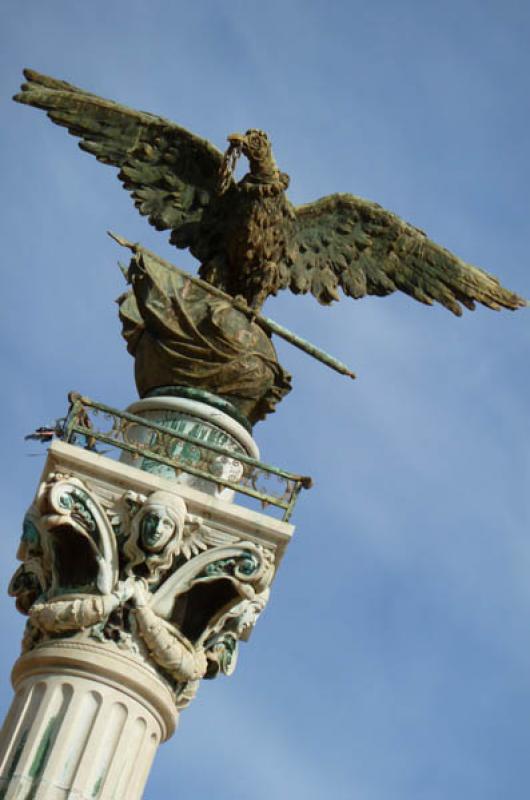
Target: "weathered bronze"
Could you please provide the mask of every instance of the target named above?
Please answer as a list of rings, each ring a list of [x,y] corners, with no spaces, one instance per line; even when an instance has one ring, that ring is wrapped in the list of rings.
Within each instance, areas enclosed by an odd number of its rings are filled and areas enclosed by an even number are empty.
[[[102,162],[120,168],[119,178],[132,195],[137,208],[159,230],[170,229],[172,244],[189,250],[201,261],[200,275],[233,296],[242,295],[250,306],[259,309],[267,297],[286,287],[297,293],[310,291],[323,305],[339,299],[338,286],[349,296],[386,295],[399,290],[430,306],[435,300],[460,316],[461,304],[471,309],[476,301],[494,309],[522,307],[527,301],[502,287],[495,277],[464,262],[432,241],[421,231],[374,203],[349,194],[335,194],[296,208],[285,197],[290,178],[277,168],[266,133],[255,129],[228,136],[229,146],[224,156],[208,142],[165,119],[131,109],[30,70],[24,71],[27,82],[14,100],[46,110],[51,119],[81,139],[80,147]],[[250,170],[237,184],[232,175],[235,163],[241,152],[248,159]]]
[[[257,313],[240,298],[234,298],[211,284],[176,267],[149,250],[109,231],[111,238],[134,253],[128,268],[120,267],[133,290],[118,298],[124,334],[130,352],[136,359],[135,367],[137,387],[142,397],[168,381],[177,386],[191,386],[211,392],[230,401],[251,424],[263,418],[291,388],[291,376],[280,367],[269,336],[274,333],[341,374],[355,379],[355,374],[343,363],[272,320]]]
[[[212,289],[141,248],[128,245],[135,252],[127,275],[133,290],[120,298],[120,313],[128,346],[136,361],[136,380],[141,396],[161,386],[176,385],[210,391],[232,403],[251,423],[263,418],[290,389],[290,377],[279,364],[269,336],[274,331],[344,374],[354,377],[347,367],[257,312],[267,297],[286,287],[297,293],[311,292],[322,305],[339,299],[338,287],[348,296],[386,295],[399,290],[428,305],[438,302],[458,315],[478,302],[493,309],[516,309],[528,304],[521,296],[503,288],[495,277],[464,262],[426,237],[425,233],[374,203],[349,194],[335,194],[296,208],[285,197],[290,178],[276,166],[267,134],[255,129],[228,137],[229,145],[224,155],[208,142],[165,119],[131,109],[30,70],[24,70],[27,81],[14,100],[46,110],[52,120],[82,139],[79,146],[102,162],[119,168],[119,179],[131,193],[137,208],[159,230],[171,230],[170,241],[178,247],[187,248],[200,260],[199,274]],[[237,183],[232,175],[240,154],[249,160],[249,172]]]
[[[132,243],[115,233],[108,231],[109,236],[121,245],[129,249],[136,254],[144,254],[150,259],[183,276],[187,282],[194,284],[208,293],[229,302],[236,309],[241,312],[249,319],[255,322],[269,334],[275,334],[337,372],[355,380],[356,376],[345,364],[273,320],[257,313],[241,297],[233,298],[225,292],[205,281],[189,274],[188,272],[170,264],[149,250],[136,243]],[[122,270],[126,278],[129,279],[129,271],[120,264]]]
[[[263,328],[231,303],[231,297],[208,292],[211,287],[202,281],[192,281],[190,276],[141,247],[133,246],[134,250],[126,277],[133,288],[118,299],[123,330],[128,350],[135,359],[135,377],[138,390],[142,397],[161,386],[190,386],[211,392],[230,401],[252,424],[264,418],[291,389],[291,377],[279,364],[272,341]]]
[[[79,445],[84,443],[86,449],[97,452],[96,443],[102,443],[111,451],[115,449],[132,454],[134,464],[144,470],[153,472],[153,462],[169,467],[176,473],[185,472],[260,501],[263,511],[269,505],[283,510],[283,521],[289,520],[301,489],[310,489],[313,484],[311,477],[290,473],[278,467],[266,464],[238,451],[229,450],[204,436],[204,429],[189,434],[169,428],[133,414],[115,409],[94,401],[75,392],[69,394],[70,407],[57,436],[67,442]],[[140,429],[150,431],[149,439],[143,442],[133,431]],[[151,462],[148,469],[146,462]]]

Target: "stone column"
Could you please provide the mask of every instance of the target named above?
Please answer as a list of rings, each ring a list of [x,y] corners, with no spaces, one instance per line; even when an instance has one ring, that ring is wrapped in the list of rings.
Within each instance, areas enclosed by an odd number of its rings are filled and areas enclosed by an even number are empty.
[[[23,655],[15,665],[12,678],[16,694],[2,732],[0,755],[0,797],[10,800],[30,798],[52,800],[85,800],[120,798],[138,800],[141,796],[158,745],[174,732],[177,711],[167,688],[148,668],[97,643],[57,641],[39,647]]]
[[[214,482],[199,489],[179,473],[161,475],[157,469],[146,470],[58,440],[51,445],[40,485],[24,520],[22,538],[17,555],[21,563],[8,588],[20,612],[28,617],[21,652],[12,674],[15,696],[0,736],[0,800],[139,800],[158,746],[174,732],[180,712],[191,702],[202,680],[234,672],[240,640],[247,640],[269,597],[269,587],[294,528],[289,524],[240,506]],[[239,444],[233,445],[229,454],[218,462],[234,482]],[[251,450],[243,441],[243,452]]]

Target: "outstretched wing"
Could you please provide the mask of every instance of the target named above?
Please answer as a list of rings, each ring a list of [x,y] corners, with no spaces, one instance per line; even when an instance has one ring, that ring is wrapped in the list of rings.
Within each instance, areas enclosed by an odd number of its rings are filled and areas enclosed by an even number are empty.
[[[474,308],[475,301],[494,309],[505,308],[514,309],[527,305],[526,300],[503,288],[495,277],[459,259],[447,250],[431,241],[422,231],[406,223],[377,204],[349,194],[334,194],[295,209],[295,243],[289,259],[291,269],[283,276],[286,285],[295,293],[311,291],[323,305],[339,299],[338,286],[348,295],[358,299],[367,294],[383,296],[399,290],[430,306],[437,301],[457,315],[462,313],[461,304],[470,309]]]
[[[23,74],[27,80],[14,100],[45,110],[50,119],[81,139],[79,146],[102,162],[119,168],[119,178],[132,195],[136,208],[159,230],[169,229],[173,231],[172,240],[180,247],[193,247],[198,222],[215,189],[223,155],[208,142],[167,120],[148,113],[130,109],[115,102],[106,100],[62,81],[26,69]]]

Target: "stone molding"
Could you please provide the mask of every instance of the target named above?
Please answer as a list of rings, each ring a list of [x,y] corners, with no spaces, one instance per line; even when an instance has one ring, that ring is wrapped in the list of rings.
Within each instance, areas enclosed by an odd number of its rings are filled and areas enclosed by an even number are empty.
[[[12,672],[16,694],[0,735],[0,798],[7,800],[140,800],[159,743],[173,732],[176,716],[166,688],[154,676],[139,675],[137,665],[124,663],[123,655],[103,652],[104,648],[60,643],[34,649],[20,658]]]
[[[173,698],[165,683],[160,680],[154,671],[144,664],[108,647],[87,641],[67,641],[61,640],[37,646],[34,650],[23,654],[14,665],[11,677],[13,687],[17,692],[21,684],[29,679],[33,680],[52,675],[73,676],[92,679],[109,686],[115,690],[129,696],[146,707],[146,711],[155,717],[160,727],[162,741],[168,740],[174,732],[177,724],[178,714]]]

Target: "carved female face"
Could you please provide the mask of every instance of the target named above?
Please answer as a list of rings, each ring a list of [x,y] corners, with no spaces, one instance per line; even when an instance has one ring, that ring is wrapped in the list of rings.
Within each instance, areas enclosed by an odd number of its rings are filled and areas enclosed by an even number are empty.
[[[127,560],[127,571],[129,575],[134,574],[137,567],[148,582],[156,582],[172,565],[179,552],[186,516],[186,506],[181,497],[169,492],[158,490],[143,500],[133,518],[129,536],[124,545],[124,555]]]
[[[161,505],[151,505],[146,510],[142,517],[140,525],[140,542],[143,549],[148,552],[160,552],[168,543],[176,531],[176,522],[168,513],[167,508]]]

